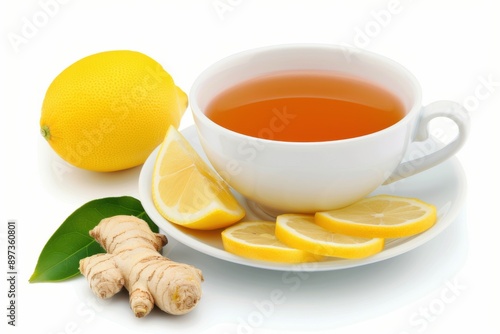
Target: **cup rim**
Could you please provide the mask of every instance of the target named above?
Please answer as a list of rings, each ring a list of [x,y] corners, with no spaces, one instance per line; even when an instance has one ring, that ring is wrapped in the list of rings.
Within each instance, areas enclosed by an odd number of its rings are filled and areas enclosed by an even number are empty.
[[[256,140],[268,144],[290,145],[295,146],[326,145],[339,142],[354,142],[360,140],[365,140],[371,137],[380,136],[396,127],[408,122],[420,110],[421,106],[422,92],[420,84],[416,78],[408,69],[398,62],[386,56],[370,51],[351,46],[347,46],[336,44],[308,43],[289,43],[258,47],[234,53],[219,60],[206,67],[198,76],[192,84],[189,94],[189,102],[191,111],[194,117],[195,123],[197,119],[206,126],[214,127],[223,132],[241,139],[250,140]],[[203,82],[211,76],[216,69],[222,67],[225,63],[254,54],[270,51],[282,51],[287,49],[312,49],[330,51],[339,51],[346,52],[356,55],[361,55],[386,64],[404,74],[407,79],[413,87],[413,96],[414,102],[409,111],[397,122],[388,127],[375,132],[359,136],[349,138],[323,141],[286,141],[256,137],[240,133],[222,126],[210,119],[201,109],[196,98],[199,89]]]

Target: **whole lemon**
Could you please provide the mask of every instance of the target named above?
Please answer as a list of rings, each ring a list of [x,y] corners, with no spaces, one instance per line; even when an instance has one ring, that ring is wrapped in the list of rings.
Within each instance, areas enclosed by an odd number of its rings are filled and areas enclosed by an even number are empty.
[[[143,164],[151,152],[161,143],[170,125],[178,128],[182,116],[187,106],[188,100],[186,94],[175,85],[172,78],[157,61],[142,53],[128,50],[105,51],[88,56],[74,63],[60,73],[49,86],[43,101],[40,123],[41,133],[58,155],[74,166],[93,171],[115,171],[129,168]]]

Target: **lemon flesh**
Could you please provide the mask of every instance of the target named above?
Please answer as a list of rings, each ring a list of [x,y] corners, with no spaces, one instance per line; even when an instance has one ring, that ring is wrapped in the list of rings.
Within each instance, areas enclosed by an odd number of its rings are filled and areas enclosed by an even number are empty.
[[[286,263],[299,263],[315,261],[322,259],[322,257],[297,249],[288,246],[278,240],[275,235],[275,222],[256,221],[254,222],[241,222],[225,229],[221,234],[224,248],[227,251],[236,255],[256,260]]]
[[[277,217],[276,224],[276,235],[278,239],[289,246],[316,254],[325,256],[355,259],[364,258],[375,254],[381,251],[384,246],[384,240],[380,238],[363,238],[331,232],[319,226],[314,223],[314,216],[303,214],[284,214]]]
[[[233,195],[227,185],[218,174],[214,172],[192,147],[189,142],[172,125],[168,131],[158,153],[155,163],[152,181],[152,194],[154,205],[163,217],[173,223],[194,229],[209,230],[226,227],[238,221],[244,216],[245,212]]]
[[[437,219],[437,210],[434,206],[418,199],[387,195],[379,195],[367,198],[341,209],[315,213],[315,223],[332,232],[347,234],[362,237],[378,237],[385,238],[408,237],[422,232],[428,229],[434,225]]]

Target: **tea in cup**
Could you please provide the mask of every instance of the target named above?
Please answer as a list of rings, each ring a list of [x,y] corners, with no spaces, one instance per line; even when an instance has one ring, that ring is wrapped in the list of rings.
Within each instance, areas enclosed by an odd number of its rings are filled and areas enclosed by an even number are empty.
[[[208,68],[195,80],[190,93],[190,102],[194,120],[202,147],[213,167],[230,186],[265,211],[275,215],[281,213],[312,213],[346,206],[366,196],[382,184],[396,181],[435,166],[455,154],[465,142],[469,129],[469,121],[466,110],[460,104],[450,101],[438,101],[425,106],[421,106],[421,89],[415,77],[401,65],[383,56],[353,48],[327,45],[303,44],[266,47],[242,52],[221,60]],[[405,153],[411,143],[428,139],[428,122],[437,117],[445,117],[455,121],[459,130],[455,139],[440,149],[404,162]]]

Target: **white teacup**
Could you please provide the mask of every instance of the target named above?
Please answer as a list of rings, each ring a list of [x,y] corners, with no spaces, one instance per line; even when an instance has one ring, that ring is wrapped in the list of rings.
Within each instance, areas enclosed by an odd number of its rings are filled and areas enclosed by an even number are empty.
[[[381,185],[399,180],[432,167],[446,160],[458,151],[464,143],[469,131],[469,120],[466,110],[457,103],[449,101],[438,101],[423,107],[421,103],[421,89],[415,77],[401,65],[385,57],[355,48],[310,44],[265,47],[247,51],[222,59],[205,70],[195,81],[190,92],[190,102],[195,123],[203,149],[214,168],[234,189],[269,212],[314,212],[338,208],[348,205],[364,197]],[[394,125],[377,132],[349,139],[319,142],[288,142],[257,138],[238,133],[218,125],[205,115],[208,104],[220,93],[230,87],[257,77],[279,71],[290,71],[295,70],[333,71],[367,80],[390,91],[402,101],[406,115]],[[458,134],[454,140],[435,152],[427,152],[402,163],[410,143],[429,139],[428,124],[435,117],[451,118],[458,126]]]

